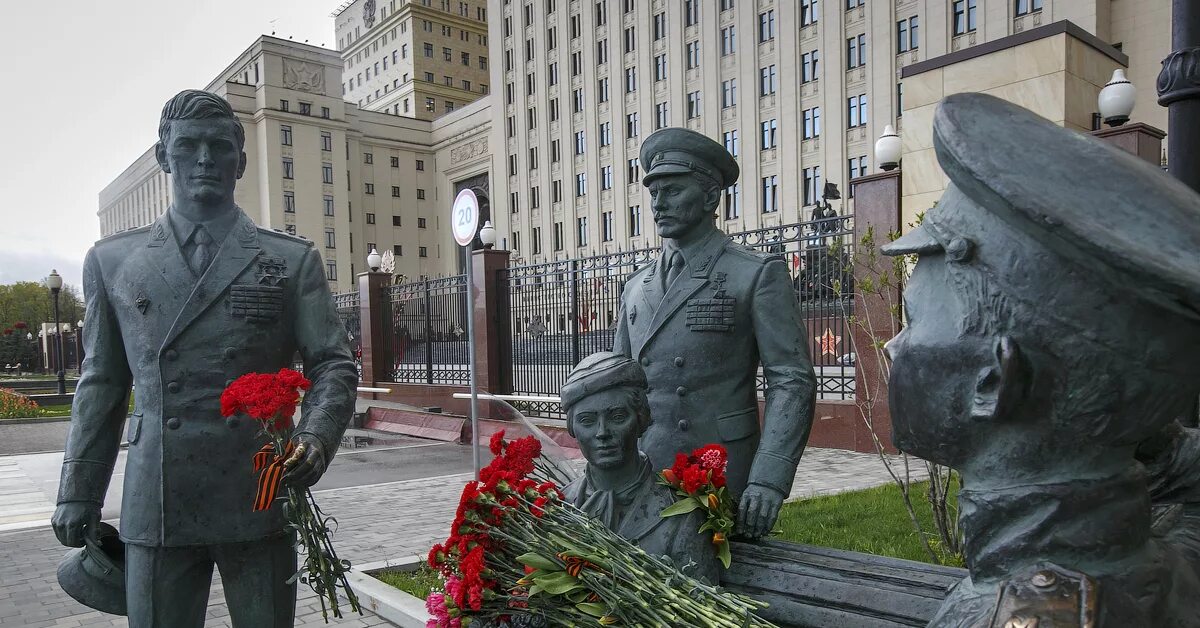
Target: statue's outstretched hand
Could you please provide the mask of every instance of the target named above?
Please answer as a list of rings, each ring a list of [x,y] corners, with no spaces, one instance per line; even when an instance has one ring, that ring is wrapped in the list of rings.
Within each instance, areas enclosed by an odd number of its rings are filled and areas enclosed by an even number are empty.
[[[290,484],[303,487],[310,487],[318,481],[325,471],[325,461],[323,449],[320,443],[317,439],[306,434],[296,435],[293,440],[296,444],[292,454],[284,463],[286,471],[283,477],[283,481]]]
[[[777,490],[761,485],[751,484],[744,490],[740,501],[735,532],[740,535],[756,539],[766,536],[772,530],[783,502],[784,496]]]
[[[101,511],[100,505],[90,502],[65,502],[57,506],[51,521],[53,529],[60,543],[65,546],[72,547],[82,547],[85,543],[85,539],[89,536],[95,539],[98,533]]]

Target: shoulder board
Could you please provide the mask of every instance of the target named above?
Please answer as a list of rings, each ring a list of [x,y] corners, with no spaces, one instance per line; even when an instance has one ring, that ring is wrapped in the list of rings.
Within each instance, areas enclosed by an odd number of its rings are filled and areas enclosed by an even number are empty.
[[[307,246],[314,246],[313,241],[298,235],[289,234],[283,230],[258,226],[257,228],[260,235],[270,236],[303,244]]]
[[[731,241],[726,246],[726,253],[732,254],[738,258],[747,260],[759,264],[765,264],[770,261],[775,260],[784,260],[783,254],[777,253],[771,253],[759,251]]]
[[[104,237],[97,241],[96,244],[112,242],[128,236],[148,233],[155,223],[153,223],[136,228],[117,232]]]

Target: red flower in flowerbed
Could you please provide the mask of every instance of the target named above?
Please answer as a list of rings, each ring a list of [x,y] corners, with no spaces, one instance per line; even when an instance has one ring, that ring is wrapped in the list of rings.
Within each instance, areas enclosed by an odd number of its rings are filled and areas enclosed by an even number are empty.
[[[20,330],[25,329],[28,327],[26,323],[22,321],[19,321],[14,324],[13,328],[17,330]]]
[[[735,524],[735,505],[726,487],[727,452],[722,445],[710,444],[696,449],[689,455],[678,453],[672,467],[660,472],[660,483],[675,489],[678,498],[676,502],[662,511],[661,516],[666,517],[685,514],[701,508],[705,511],[706,519],[699,531],[712,531],[712,540],[721,561],[727,569],[730,565],[731,559],[728,537]]]

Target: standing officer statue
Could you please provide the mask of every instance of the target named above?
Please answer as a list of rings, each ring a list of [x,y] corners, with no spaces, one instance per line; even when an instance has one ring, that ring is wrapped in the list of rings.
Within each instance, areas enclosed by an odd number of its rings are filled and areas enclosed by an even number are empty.
[[[714,214],[724,189],[736,182],[740,168],[724,147],[705,136],[687,129],[671,128],[655,132],[641,145],[641,162],[649,168],[642,181],[649,189],[657,232],[663,239],[661,258],[634,273],[625,285],[614,350],[638,360],[647,373],[652,422],[639,443],[656,471],[672,466],[675,454],[714,442],[728,448],[728,486],[739,503],[737,532],[757,538],[769,533],[793,482],[795,471],[811,430],[816,384],[792,279],[782,258],[763,255],[731,242],[714,224]],[[767,383],[765,412],[760,423],[756,376],[761,364]]]
[[[298,350],[312,385],[304,400],[284,481],[306,486],[314,484],[329,464],[353,410],[357,373],[324,276],[321,258],[310,241],[256,227],[234,202],[234,187],[246,168],[243,128],[227,102],[212,93],[185,90],[166,103],[161,118],[156,156],[164,171],[171,175],[174,204],[151,225],[99,241],[87,255],[82,276],[88,314],[84,332],[85,359],[75,397],[53,527],[62,544],[77,547],[98,533],[101,507],[116,461],[131,385],[136,385],[136,407],[127,426],[128,450],[119,530],[125,549],[127,611],[131,628],[200,628],[204,622],[213,566],[219,569],[234,627],[285,627],[293,625],[296,589],[288,580],[297,570],[297,555],[278,504],[267,511],[252,511],[256,487],[251,458],[265,442],[256,421],[221,417],[219,395],[230,381],[248,372],[273,372],[289,365]]]

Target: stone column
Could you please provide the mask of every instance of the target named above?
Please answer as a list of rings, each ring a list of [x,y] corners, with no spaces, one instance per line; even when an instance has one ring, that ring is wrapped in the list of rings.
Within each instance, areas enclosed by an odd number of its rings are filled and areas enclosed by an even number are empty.
[[[893,276],[890,287],[881,288],[879,278],[892,273],[893,259],[882,255],[878,248],[890,241],[889,235],[901,229],[901,171],[897,169],[852,180],[855,198],[854,212],[855,294],[854,313],[857,321],[850,326],[856,353],[855,369],[856,405],[874,427],[874,431],[889,451],[893,450],[891,443],[891,419],[888,401],[888,385],[881,345],[891,338],[900,326],[891,308],[900,304],[900,291]],[[874,451],[870,430],[861,421],[855,432],[855,449],[859,451]],[[868,284],[872,287],[864,293],[863,287]]]
[[[362,360],[362,378],[365,386],[375,386],[379,383],[391,381],[393,361],[391,353],[390,332],[390,304],[385,302],[384,288],[390,284],[390,274],[382,272],[366,272],[358,274],[358,286],[360,298],[360,329]]]
[[[500,271],[508,267],[510,252],[505,250],[480,249],[473,251],[473,275],[470,279],[470,289],[474,291],[474,327],[476,336],[475,355],[479,390],[495,394],[506,394],[512,392],[512,378],[511,367],[503,364],[503,357],[509,353],[502,345],[507,339],[502,332],[506,327],[507,321],[502,319],[507,313],[506,303],[507,295],[505,279],[500,276]]]

